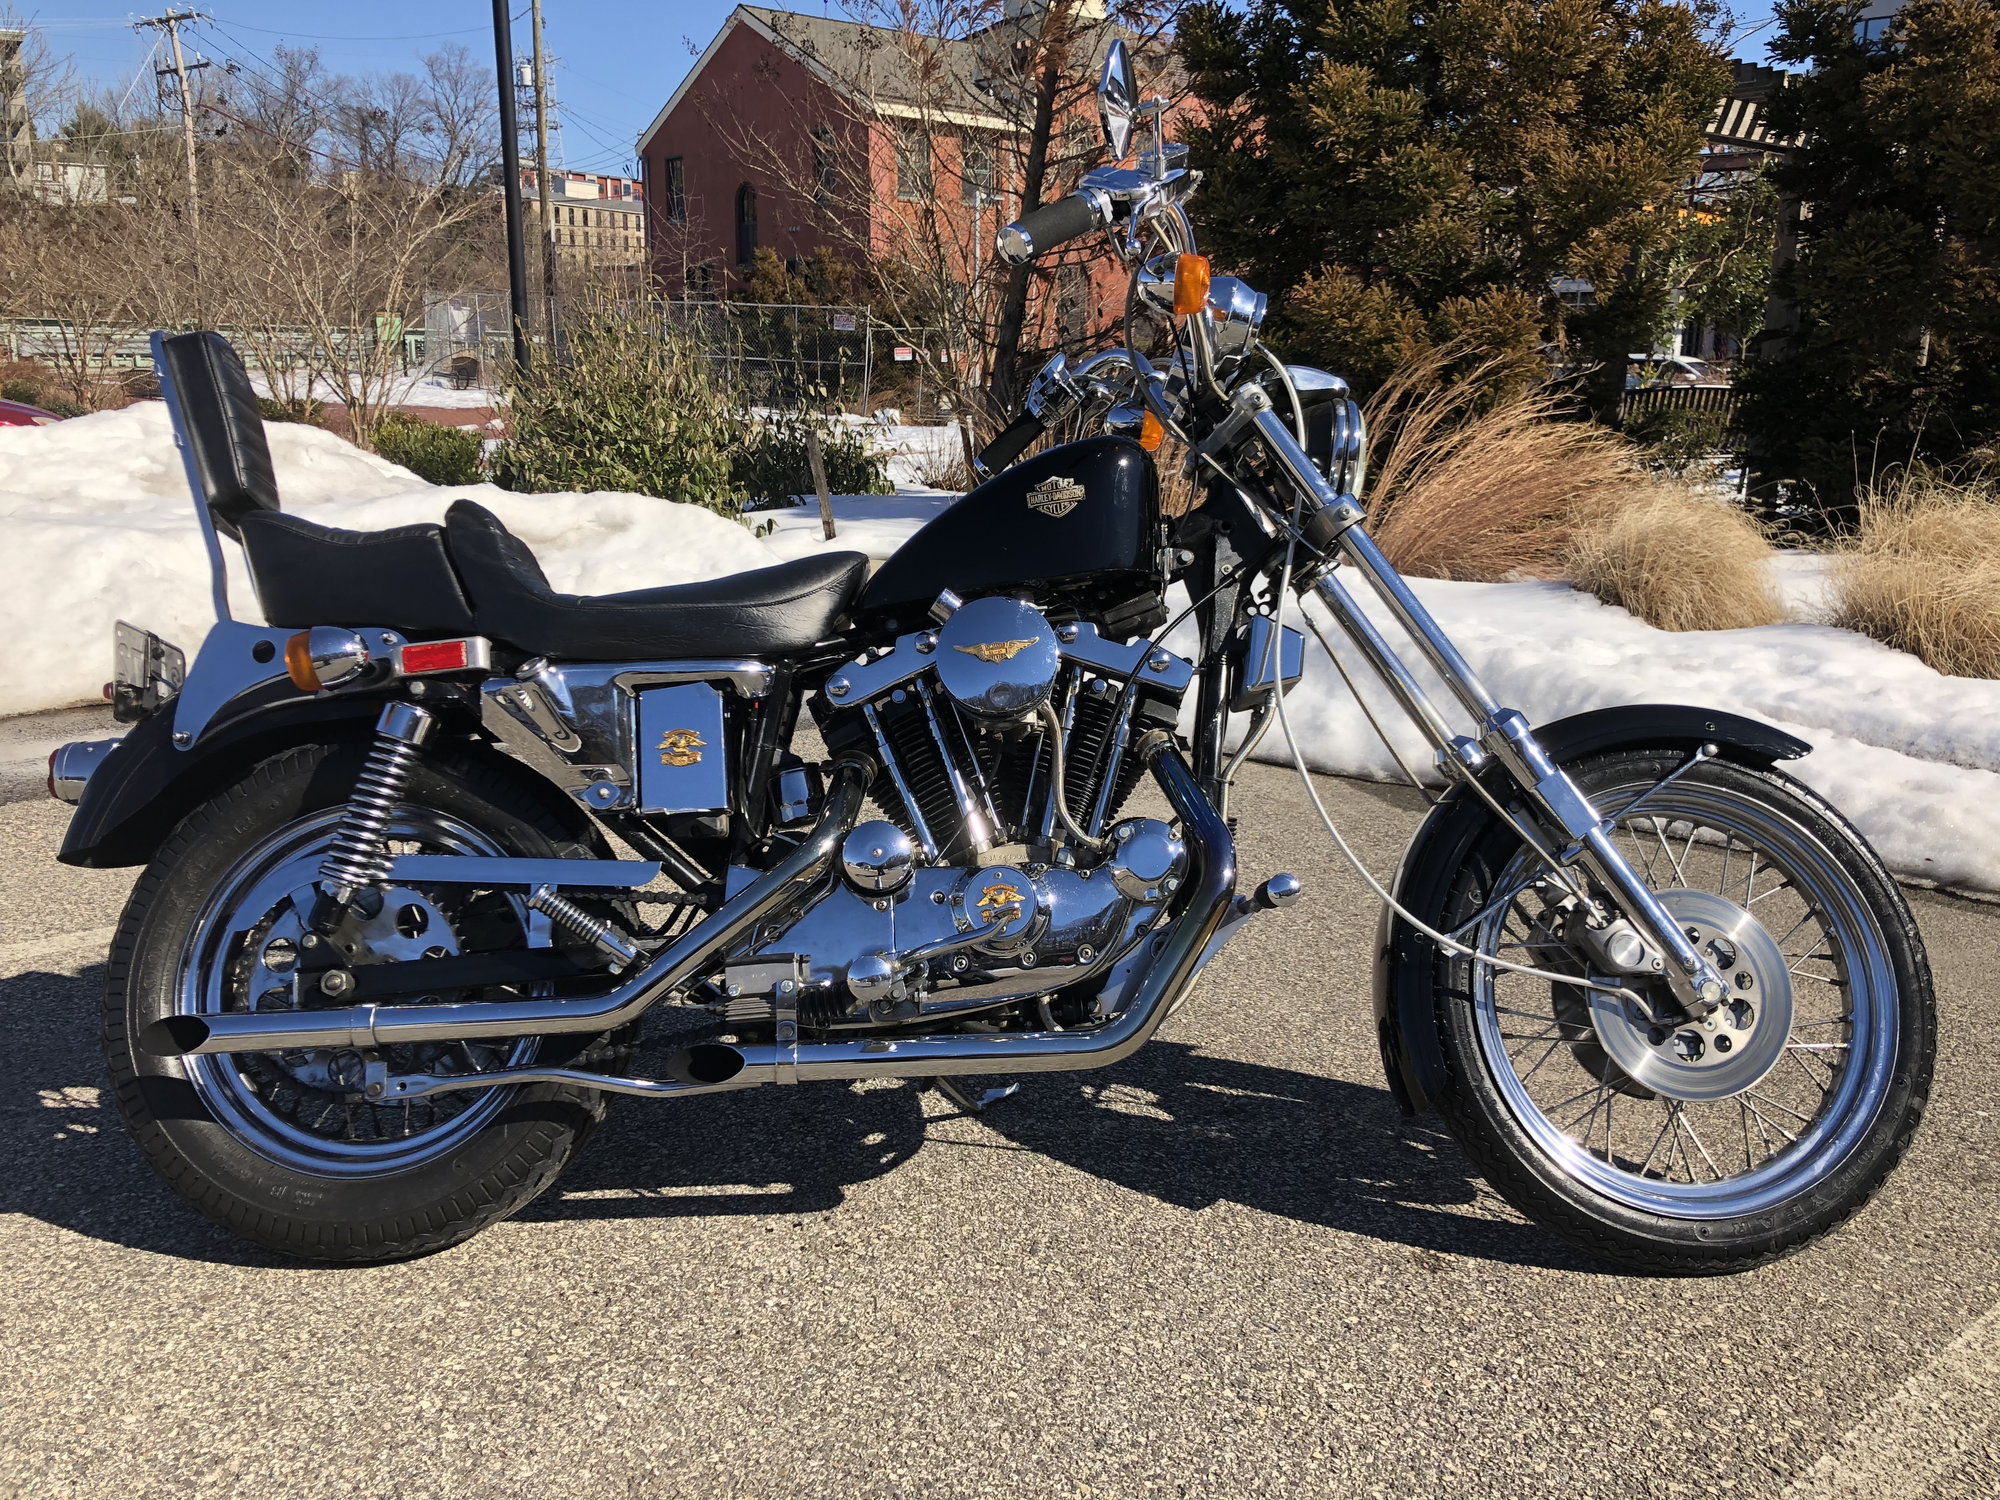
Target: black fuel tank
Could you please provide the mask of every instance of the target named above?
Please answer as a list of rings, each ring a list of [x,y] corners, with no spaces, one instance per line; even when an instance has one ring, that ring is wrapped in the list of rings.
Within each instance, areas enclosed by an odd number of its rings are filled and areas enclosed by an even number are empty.
[[[857,612],[872,619],[895,619],[898,628],[911,629],[942,590],[949,589],[966,597],[1020,589],[1045,602],[1068,602],[1087,615],[1156,589],[1159,504],[1157,476],[1150,456],[1129,438],[1106,436],[1058,446],[1026,460],[972,490],[918,531],[883,564],[864,588]]]

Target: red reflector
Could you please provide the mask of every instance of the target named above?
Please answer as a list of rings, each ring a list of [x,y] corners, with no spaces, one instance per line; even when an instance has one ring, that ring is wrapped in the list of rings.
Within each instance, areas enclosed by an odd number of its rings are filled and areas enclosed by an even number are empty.
[[[460,669],[468,665],[467,641],[462,640],[407,644],[400,651],[401,669],[406,675]]]

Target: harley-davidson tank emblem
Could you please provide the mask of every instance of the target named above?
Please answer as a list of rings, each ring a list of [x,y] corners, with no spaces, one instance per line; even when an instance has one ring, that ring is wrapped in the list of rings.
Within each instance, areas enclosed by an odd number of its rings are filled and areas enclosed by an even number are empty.
[[[1024,898],[1017,887],[1003,880],[997,880],[984,887],[976,906],[987,925],[1004,924],[1020,918],[1025,908]]]
[[[1068,477],[1052,476],[1028,489],[1027,502],[1031,507],[1044,514],[1058,518],[1065,516],[1077,506],[1084,497],[1084,486]]]
[[[665,732],[658,746],[662,764],[677,767],[687,767],[700,762],[705,743],[697,731],[690,729],[673,729]]]
[[[970,645],[956,645],[954,649],[989,664],[998,664],[1008,661],[1035,642],[1035,637],[1021,639],[978,643]]]

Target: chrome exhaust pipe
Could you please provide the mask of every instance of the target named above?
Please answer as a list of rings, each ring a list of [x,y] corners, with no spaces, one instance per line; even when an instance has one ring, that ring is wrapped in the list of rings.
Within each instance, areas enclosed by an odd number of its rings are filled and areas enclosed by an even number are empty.
[[[1234,899],[1235,855],[1233,839],[1166,735],[1161,734],[1137,748],[1182,822],[1192,865],[1187,904],[1177,921],[1145,941],[1159,945],[1127,1005],[1113,1020],[1088,1031],[982,1034],[965,1033],[821,1043],[736,1046],[709,1042],[674,1055],[663,1080],[613,1077],[563,1069],[518,1069],[475,1075],[384,1077],[377,1098],[394,1099],[515,1082],[554,1082],[648,1097],[687,1097],[802,1081],[1087,1070],[1119,1063],[1151,1039],[1200,971],[1225,921],[1242,915]],[[1283,904],[1289,887],[1278,886],[1272,904]]]
[[[1236,870],[1234,842],[1226,824],[1204,796],[1192,772],[1163,732],[1138,749],[1182,823],[1193,871],[1187,886],[1189,900],[1179,919],[1145,941],[1159,945],[1124,1010],[1104,1025],[1084,1031],[944,1035],[739,1047],[745,1066],[728,1083],[741,1088],[745,1077],[774,1082],[1089,1070],[1121,1062],[1149,1041],[1200,970],[1211,938],[1231,912]]]
[[[613,1030],[635,1019],[672,990],[693,979],[731,944],[826,873],[859,813],[875,768],[863,759],[844,759],[835,766],[826,810],[803,844],[605,996],[579,999],[539,999],[424,1006],[364,1006],[322,1011],[229,1012],[204,1015],[173,1015],[150,1023],[139,1035],[139,1046],[152,1055],[167,1057],[319,1047],[362,1048],[417,1042]]]

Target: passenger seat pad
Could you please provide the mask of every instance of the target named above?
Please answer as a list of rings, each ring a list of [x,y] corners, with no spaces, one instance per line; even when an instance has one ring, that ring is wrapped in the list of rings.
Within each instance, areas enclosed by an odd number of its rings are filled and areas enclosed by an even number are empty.
[[[447,510],[446,527],[450,555],[469,595],[478,632],[537,655],[589,660],[790,654],[833,636],[864,579],[867,558],[858,552],[830,553],[710,580],[600,596],[579,596],[555,592],[529,548],[484,507],[461,498]]]
[[[472,610],[448,556],[444,529],[433,522],[365,532],[324,526],[278,510],[249,510],[235,520],[257,594],[268,624],[298,629],[320,624],[375,625],[415,634],[466,635],[474,630]]]

